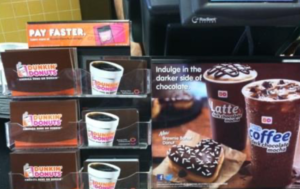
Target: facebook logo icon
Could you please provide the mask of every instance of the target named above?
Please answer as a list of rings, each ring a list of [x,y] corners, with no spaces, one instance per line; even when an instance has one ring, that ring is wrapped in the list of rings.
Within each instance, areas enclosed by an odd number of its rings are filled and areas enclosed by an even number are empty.
[[[162,174],[158,174],[157,177],[157,181],[163,181],[164,179],[164,175]]]

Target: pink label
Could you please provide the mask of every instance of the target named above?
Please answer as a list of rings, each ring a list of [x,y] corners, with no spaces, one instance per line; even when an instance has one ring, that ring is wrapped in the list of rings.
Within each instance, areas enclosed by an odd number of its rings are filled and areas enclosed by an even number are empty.
[[[228,92],[226,91],[219,90],[218,93],[218,97],[221,98],[228,98]]]
[[[265,124],[271,125],[273,122],[273,118],[268,116],[262,116],[261,121],[264,125]]]
[[[113,35],[114,39],[115,42],[118,43],[122,43],[126,42],[126,33],[124,29],[124,27],[122,23],[115,23],[111,25]]]
[[[113,83],[109,83],[93,80],[92,83],[93,88],[99,91],[104,92],[116,92],[118,90],[119,82]]]
[[[27,112],[25,112],[22,117],[23,127],[54,127],[61,126],[62,124],[62,114],[30,114]]]
[[[17,73],[19,78],[30,77],[43,77],[56,76],[58,75],[57,64],[39,64],[33,65],[35,64],[30,65],[26,65],[19,62],[16,66]]]
[[[23,169],[24,169],[24,176],[26,179],[39,178],[62,178],[63,171],[62,173],[63,166],[31,166],[28,164],[26,164]]]
[[[107,183],[102,182],[98,182],[94,180],[91,180],[90,183],[91,188],[94,189],[114,189],[115,187],[115,183],[111,182]]]
[[[108,143],[113,142],[115,134],[115,132],[106,133],[102,133],[90,131],[88,131],[88,135],[89,139],[95,142],[102,143]]]

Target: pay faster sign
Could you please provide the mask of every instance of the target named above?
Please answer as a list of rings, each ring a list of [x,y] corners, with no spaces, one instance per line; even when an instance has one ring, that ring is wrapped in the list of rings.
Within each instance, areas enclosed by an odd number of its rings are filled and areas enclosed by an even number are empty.
[[[28,23],[27,28],[28,43],[29,47],[63,47],[98,46],[129,46],[130,40],[129,36],[130,28],[130,22],[126,21],[115,22],[111,22],[87,23],[82,22],[70,23]],[[99,36],[99,30],[104,27],[109,28],[113,39],[109,43],[101,43]]]

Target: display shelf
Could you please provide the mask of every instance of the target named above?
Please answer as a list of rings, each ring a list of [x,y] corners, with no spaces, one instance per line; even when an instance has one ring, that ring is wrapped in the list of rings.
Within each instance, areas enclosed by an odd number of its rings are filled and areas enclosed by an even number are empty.
[[[146,98],[147,96],[147,94],[141,95],[96,95],[86,94],[82,94],[80,95],[70,95],[62,96],[64,95],[56,96],[20,96],[16,97],[10,96],[4,96],[1,98],[19,99],[49,99],[53,98],[58,99],[80,99],[89,98],[87,99],[94,98],[106,98],[110,99],[115,98],[133,99],[133,98],[137,99],[142,98]]]
[[[8,122],[5,124],[6,128],[6,138],[7,146],[11,151],[20,150],[50,149],[67,149],[71,148],[88,149],[147,149],[151,142],[151,121],[147,122],[139,122],[121,129],[116,130],[116,136],[124,135],[126,132],[127,138],[121,138],[123,142],[119,142],[115,138],[112,145],[89,145],[86,124],[84,121],[80,121],[77,123],[69,123],[67,127],[60,130],[50,130],[50,126],[46,129],[42,127],[40,129],[33,127],[25,127],[21,124]],[[70,137],[70,129],[76,127],[77,129],[77,137]],[[57,143],[57,134],[61,135],[63,133],[65,141],[69,141],[66,143],[63,141]],[[72,144],[69,142],[72,141]]]
[[[112,146],[108,147],[110,146],[106,147],[92,147],[85,145],[79,146],[79,149],[121,149],[119,150],[128,149],[137,149],[144,150],[148,148],[149,144],[148,144],[145,142],[139,142],[139,144],[134,146]]]
[[[7,115],[0,114],[0,120],[1,118],[4,119],[9,119],[10,117],[11,116]]]
[[[82,171],[77,173],[70,173],[65,176],[61,178],[57,178],[53,181],[49,181],[51,178],[44,179],[46,178],[34,178],[34,173],[30,176],[26,177],[22,174],[9,173],[10,181],[11,188],[23,188],[46,189],[71,189],[69,188],[78,189],[94,189],[89,185],[93,183],[90,182],[91,174]],[[114,189],[126,189],[135,188],[151,189],[151,171],[148,172],[139,172],[127,177],[118,179],[115,185]],[[99,180],[100,182],[97,184],[101,184],[101,177]],[[105,181],[102,180],[103,184],[105,185]],[[116,181],[110,181],[111,183]],[[107,178],[103,180],[108,180]],[[40,179],[40,181],[37,180]]]
[[[7,118],[11,117],[9,116],[10,110],[10,106],[9,108],[10,101],[9,99],[1,98],[0,99],[0,118]]]
[[[140,99],[147,98],[148,94],[144,94],[146,95],[108,95],[110,96],[104,95],[74,95],[62,96],[64,95],[56,96],[22,96],[14,97],[10,95],[0,95],[0,99],[9,99],[14,100],[22,99],[26,100],[26,99],[30,100],[39,99],[54,99],[52,98],[59,99],[82,99],[89,98],[87,99],[93,98],[97,98],[97,99],[101,98],[114,99],[112,98],[129,99]]]
[[[94,76],[86,70],[82,69],[67,69],[60,72],[55,76],[51,77],[43,77],[43,78],[27,76],[17,76],[19,73],[15,70],[10,70],[6,71],[7,78],[13,78],[15,79],[10,79],[8,84],[11,94],[2,95],[1,98],[24,99],[33,99],[56,98],[146,98],[151,92],[151,74],[150,69],[137,69],[125,74],[121,77],[120,81],[110,80],[103,78],[103,83],[100,79],[92,81]],[[28,89],[29,82],[33,82],[40,87]],[[64,81],[57,82],[59,78],[64,78]],[[115,82],[113,83],[105,83],[107,82]]]

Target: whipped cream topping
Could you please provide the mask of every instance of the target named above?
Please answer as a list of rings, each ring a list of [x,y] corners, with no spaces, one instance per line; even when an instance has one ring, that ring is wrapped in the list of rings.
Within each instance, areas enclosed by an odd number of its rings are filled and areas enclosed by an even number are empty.
[[[259,81],[252,83],[251,83],[244,87],[242,91],[245,96],[261,100],[268,101],[278,101],[287,100],[300,99],[300,82],[296,81],[281,79],[274,79],[270,80],[267,80]]]
[[[247,65],[237,64],[219,64],[210,69],[205,72],[204,77],[209,80],[212,80],[217,82],[220,81],[233,82],[249,80],[253,79],[257,77],[257,72]]]

